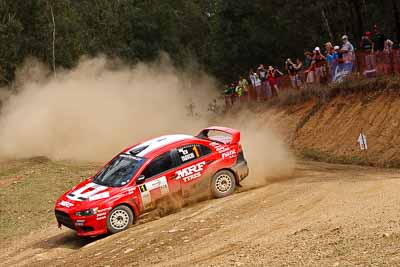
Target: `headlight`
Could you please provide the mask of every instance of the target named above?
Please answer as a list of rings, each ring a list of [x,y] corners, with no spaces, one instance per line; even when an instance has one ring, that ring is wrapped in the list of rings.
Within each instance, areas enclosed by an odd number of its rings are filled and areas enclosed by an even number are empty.
[[[95,215],[97,212],[98,208],[96,207],[97,208],[93,208],[82,211],[79,211],[74,214],[77,216],[88,216]]]

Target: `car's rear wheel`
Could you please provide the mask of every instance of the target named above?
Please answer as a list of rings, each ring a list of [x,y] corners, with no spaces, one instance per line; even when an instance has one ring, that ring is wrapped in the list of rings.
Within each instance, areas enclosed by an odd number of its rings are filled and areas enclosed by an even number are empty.
[[[233,173],[227,170],[221,170],[216,173],[213,177],[211,183],[211,190],[214,197],[219,198],[225,197],[233,193],[235,189],[236,185],[236,181],[234,176]]]
[[[133,222],[133,216],[134,216],[130,208],[126,206],[120,205],[122,206],[118,206],[111,210],[107,217],[107,228],[110,233],[115,233],[123,231],[127,229]]]

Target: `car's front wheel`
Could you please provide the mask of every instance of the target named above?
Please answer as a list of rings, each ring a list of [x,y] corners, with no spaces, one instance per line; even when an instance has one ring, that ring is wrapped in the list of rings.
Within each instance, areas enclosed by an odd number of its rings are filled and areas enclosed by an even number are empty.
[[[134,216],[130,208],[122,205],[123,206],[118,206],[112,209],[110,213],[108,214],[107,219],[107,228],[109,232],[113,234],[114,233],[120,232],[126,230],[133,222]]]
[[[233,193],[235,189],[236,185],[236,181],[234,176],[233,173],[227,170],[221,170],[216,173],[213,177],[211,183],[211,190],[214,197],[219,198],[225,197]]]

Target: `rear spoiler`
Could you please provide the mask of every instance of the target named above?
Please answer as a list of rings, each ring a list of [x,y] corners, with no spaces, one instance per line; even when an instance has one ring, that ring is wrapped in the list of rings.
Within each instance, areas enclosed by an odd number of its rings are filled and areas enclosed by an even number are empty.
[[[196,137],[203,139],[206,139],[226,144],[235,144],[239,143],[240,139],[240,132],[237,130],[231,128],[216,126],[212,126],[214,127],[209,127],[202,130],[198,133]],[[218,131],[223,133],[223,135],[216,135]],[[210,132],[214,132],[214,136],[209,136]]]

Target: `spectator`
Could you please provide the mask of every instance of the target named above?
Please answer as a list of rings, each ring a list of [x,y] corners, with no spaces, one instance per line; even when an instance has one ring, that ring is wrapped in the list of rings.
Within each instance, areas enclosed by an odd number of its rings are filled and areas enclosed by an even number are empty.
[[[326,44],[325,42],[325,50],[327,54],[332,50],[333,50],[333,46],[331,42],[327,42]]]
[[[278,66],[275,66],[274,68],[275,72],[275,76],[278,87],[281,87],[281,77],[285,75],[280,71]],[[269,87],[269,82],[268,85]]]
[[[262,96],[260,96],[264,99],[268,98],[269,92],[269,88],[268,83],[266,78],[267,74],[267,70],[265,69],[263,64],[260,64],[259,68],[258,66],[259,76],[261,82],[262,91],[261,89]]]
[[[300,88],[301,86],[302,81],[301,80],[299,73],[301,72],[303,65],[303,64],[300,59],[301,58],[297,58],[296,61],[295,67],[294,65],[296,71],[296,75],[295,79],[297,88]]]
[[[326,72],[325,68],[326,60],[325,56],[323,56],[321,52],[319,47],[314,48],[314,52],[313,61],[315,61],[315,80],[317,83],[321,83],[321,79],[322,81],[326,76]]]
[[[254,89],[255,87],[256,95],[256,100],[259,102],[261,100],[262,88],[262,82],[261,82],[259,70],[256,71],[258,72],[254,74],[255,84]]]
[[[251,82],[253,88],[255,89],[256,75],[257,74],[255,74],[253,69],[250,69],[249,74],[249,78]]]
[[[371,70],[375,68],[376,63],[375,61],[375,57],[373,54],[374,43],[373,42],[371,39],[371,32],[366,32],[364,36],[363,35],[361,41],[360,45],[361,49],[365,54],[365,63],[367,70]]]
[[[336,63],[339,64],[343,63],[344,62],[343,58],[343,54],[341,53],[340,48],[339,46],[335,46],[334,49],[336,53],[337,57]]]
[[[241,96],[247,96],[249,101],[249,96],[248,83],[247,79],[246,79],[242,76],[241,75],[238,83],[239,88],[240,87],[242,91]]]
[[[374,25],[374,33],[372,37],[373,45],[373,50],[379,53],[380,52],[384,50],[385,36],[382,32],[381,34],[379,27],[376,25]]]
[[[279,94],[279,90],[276,78],[279,76],[277,75],[282,75],[284,74],[275,69],[271,66],[268,67],[267,79],[271,88],[272,93],[272,97],[274,96],[278,96]]]
[[[393,68],[393,46],[394,42],[389,39],[387,39],[384,43],[383,58],[384,56],[384,69],[383,69],[385,74],[389,74],[392,72]]]
[[[299,89],[300,85],[299,82],[299,74],[298,76],[299,69],[297,66],[297,64],[293,63],[291,59],[289,58],[288,58],[285,63],[286,71],[287,69],[288,73],[291,83],[292,88],[297,89]],[[298,59],[297,59],[298,61],[300,60]],[[301,65],[300,67],[301,70]],[[299,63],[301,64],[301,62]]]
[[[339,50],[339,47],[337,46],[333,47],[331,43],[326,43],[330,45],[325,45],[327,54],[326,58],[328,65],[328,70],[330,77],[329,77],[332,82],[334,75],[334,71],[336,67],[337,63],[337,59],[338,55],[337,50]]]
[[[306,52],[305,54],[306,56],[305,63],[304,65],[306,69],[304,72],[306,76],[305,79],[307,84],[311,84],[314,83],[315,79],[315,74],[314,76],[315,70],[315,62],[313,59],[313,53],[309,52]]]
[[[384,34],[382,33],[377,25],[374,25],[374,29],[373,30],[374,32],[372,37],[373,45],[373,52],[375,55],[376,63],[379,74],[380,73],[384,72],[384,68],[383,65],[385,64],[384,60],[385,56],[383,54],[385,39],[386,39]]]
[[[234,91],[233,85],[231,84],[232,85],[227,84],[225,87],[224,94],[225,102],[225,106],[228,107],[232,106],[233,104],[233,99],[232,95]]]
[[[347,35],[343,35],[342,39],[343,43],[340,52],[343,56],[343,59],[344,63],[349,63],[353,64],[354,58],[354,49],[353,45],[349,42],[348,37]]]

